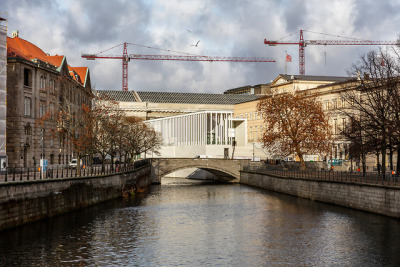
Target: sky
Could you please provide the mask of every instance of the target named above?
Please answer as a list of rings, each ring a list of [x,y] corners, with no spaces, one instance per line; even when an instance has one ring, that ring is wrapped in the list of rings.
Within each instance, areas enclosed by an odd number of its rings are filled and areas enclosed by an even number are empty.
[[[275,59],[275,63],[159,61],[131,60],[128,66],[128,90],[145,91],[203,93],[222,93],[226,90],[243,86],[269,83],[281,74],[285,74],[285,64],[287,68],[287,74],[299,75],[299,45],[266,46],[263,39],[299,42],[299,30],[304,30],[304,40],[349,40],[348,38],[382,41],[395,41],[400,33],[396,26],[400,24],[400,0],[394,0],[191,0],[101,0],[1,0],[0,15],[7,18],[8,37],[14,29],[19,31],[20,37],[36,45],[51,55],[65,55],[70,66],[89,66],[92,85],[95,90],[122,90],[122,61],[117,59],[100,59],[89,61],[81,57],[81,53],[94,54],[104,51],[103,54],[119,56],[123,54],[123,43],[128,42],[128,54],[159,55],[191,55],[243,57],[266,57]],[[338,76],[348,76],[348,70],[362,55],[378,46],[324,46],[310,45],[305,48],[305,75]],[[286,62],[286,53],[292,57],[292,62]]]

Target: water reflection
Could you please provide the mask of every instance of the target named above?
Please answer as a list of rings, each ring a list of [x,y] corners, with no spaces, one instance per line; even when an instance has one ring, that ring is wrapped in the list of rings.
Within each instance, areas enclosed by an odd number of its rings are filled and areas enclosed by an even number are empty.
[[[162,186],[154,186],[148,195],[127,201],[120,200],[111,202],[42,222],[28,225],[14,230],[0,233],[0,265],[38,266],[72,265],[117,266],[256,266],[286,265],[307,266],[399,266],[400,262],[397,252],[400,248],[400,224],[398,220],[270,192],[246,186],[220,184],[182,179],[166,179]]]

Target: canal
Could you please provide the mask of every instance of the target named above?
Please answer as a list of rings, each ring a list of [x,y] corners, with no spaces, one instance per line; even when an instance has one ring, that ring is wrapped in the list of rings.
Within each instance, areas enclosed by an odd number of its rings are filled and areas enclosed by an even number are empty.
[[[83,210],[7,231],[0,232],[0,266],[289,266],[400,266],[400,221],[390,218],[271,192],[246,186],[171,178],[164,178],[161,185],[152,187],[149,193],[136,199],[112,201]]]

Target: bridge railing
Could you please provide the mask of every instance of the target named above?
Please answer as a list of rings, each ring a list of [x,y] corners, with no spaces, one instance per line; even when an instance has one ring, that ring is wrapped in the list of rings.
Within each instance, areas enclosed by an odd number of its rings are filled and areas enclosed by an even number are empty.
[[[393,186],[400,187],[400,175],[388,173],[384,175],[382,173],[372,172],[358,172],[338,171],[316,170],[312,169],[306,170],[290,170],[283,168],[268,168],[268,166],[244,166],[243,170],[253,172],[263,173],[271,175],[292,178],[306,179],[313,180],[335,181],[342,182],[347,182],[367,184]]]
[[[133,163],[129,163],[116,164],[112,165],[110,164],[106,164],[103,169],[103,165],[95,165],[87,167],[81,168],[79,174],[78,169],[74,168],[62,167],[57,166],[55,167],[48,167],[46,171],[40,171],[39,167],[23,168],[9,168],[3,169],[0,173],[0,183],[23,181],[50,179],[75,178],[78,177],[89,177],[113,174],[127,172],[150,164],[150,160],[140,160]]]

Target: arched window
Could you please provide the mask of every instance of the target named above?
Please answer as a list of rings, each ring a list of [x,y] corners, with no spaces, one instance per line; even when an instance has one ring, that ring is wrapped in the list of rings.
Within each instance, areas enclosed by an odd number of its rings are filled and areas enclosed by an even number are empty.
[[[50,80],[49,85],[49,89],[50,93],[54,94],[55,92],[55,80],[51,79]]]
[[[52,93],[53,93],[53,81],[50,77],[49,84],[49,92]]]
[[[44,89],[44,78],[42,75],[40,78],[40,89]]]
[[[25,135],[31,135],[31,127],[29,122],[25,127],[24,131],[25,129]]]

